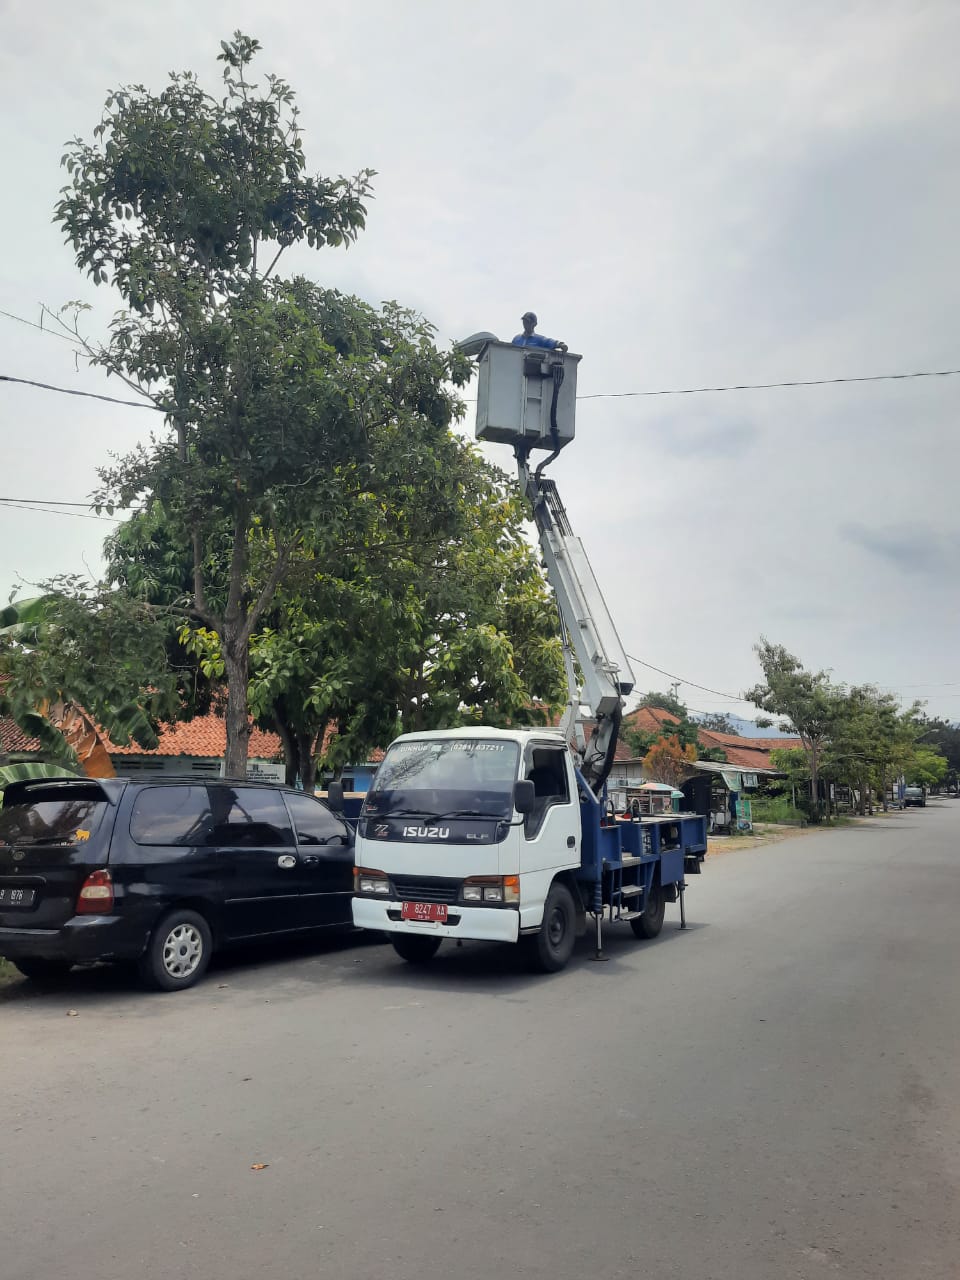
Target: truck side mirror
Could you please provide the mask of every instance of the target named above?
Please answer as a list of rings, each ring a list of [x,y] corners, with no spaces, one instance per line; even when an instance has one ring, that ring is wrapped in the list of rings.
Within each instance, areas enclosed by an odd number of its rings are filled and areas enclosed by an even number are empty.
[[[534,783],[529,780],[519,780],[514,785],[514,808],[521,815],[529,814],[534,808],[536,797]]]
[[[330,808],[337,814],[342,815],[344,811],[344,795],[342,783],[338,781],[332,781],[328,784],[327,791],[327,801]]]

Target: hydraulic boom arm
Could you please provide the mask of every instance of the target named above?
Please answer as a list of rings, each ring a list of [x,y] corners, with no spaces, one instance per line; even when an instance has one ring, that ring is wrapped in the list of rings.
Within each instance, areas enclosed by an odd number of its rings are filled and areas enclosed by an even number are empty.
[[[554,482],[530,471],[523,447],[517,450],[520,485],[532,508],[548,578],[556,594],[564,641],[564,653],[570,700],[562,726],[567,742],[574,735],[583,757],[581,773],[597,797],[612,767],[622,712],[622,698],[632,691],[635,679],[580,538],[575,536]],[[580,722],[580,703],[586,704],[596,724],[587,743]],[[573,658],[574,653],[583,676],[583,691],[577,688]]]

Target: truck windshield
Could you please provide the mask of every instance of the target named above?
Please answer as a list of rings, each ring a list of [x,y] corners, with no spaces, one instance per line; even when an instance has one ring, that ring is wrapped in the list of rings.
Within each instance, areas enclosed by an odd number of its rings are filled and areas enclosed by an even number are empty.
[[[460,739],[426,740],[394,743],[388,750],[365,801],[363,812],[366,817],[383,817],[404,814],[429,818],[471,816],[510,819],[513,806],[513,785],[517,777],[519,748],[516,743],[466,738]]]

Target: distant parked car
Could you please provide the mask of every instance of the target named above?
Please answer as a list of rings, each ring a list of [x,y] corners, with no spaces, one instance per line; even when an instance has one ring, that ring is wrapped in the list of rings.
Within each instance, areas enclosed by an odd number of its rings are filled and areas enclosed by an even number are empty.
[[[0,812],[0,951],[26,976],[39,979],[66,973],[76,961],[135,960],[146,983],[167,991],[187,988],[203,976],[213,951],[226,944],[351,925],[353,831],[322,802],[309,794],[266,785],[190,780],[59,779],[17,782],[6,787]]]
[[[926,799],[925,793],[922,787],[909,786],[905,788],[904,797],[904,807],[925,807]]]

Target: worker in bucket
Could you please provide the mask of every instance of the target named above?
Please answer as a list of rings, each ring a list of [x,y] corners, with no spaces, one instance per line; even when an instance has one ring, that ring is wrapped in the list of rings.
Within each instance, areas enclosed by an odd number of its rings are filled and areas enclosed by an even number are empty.
[[[535,332],[538,321],[536,314],[529,310],[521,318],[523,331],[512,339],[512,344],[522,346],[555,349],[565,353],[568,349],[567,343],[540,335]]]

